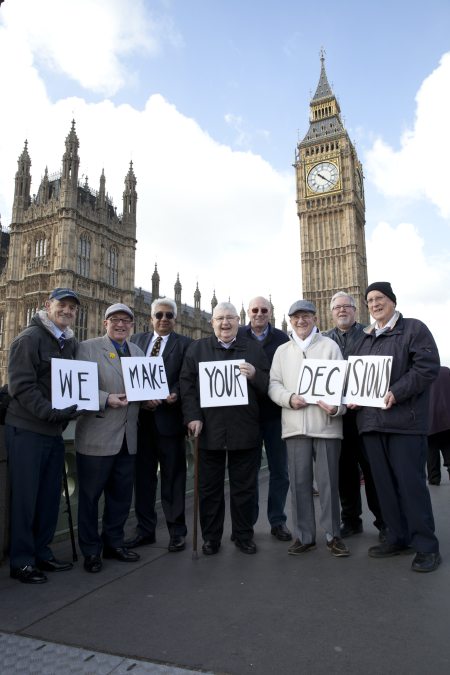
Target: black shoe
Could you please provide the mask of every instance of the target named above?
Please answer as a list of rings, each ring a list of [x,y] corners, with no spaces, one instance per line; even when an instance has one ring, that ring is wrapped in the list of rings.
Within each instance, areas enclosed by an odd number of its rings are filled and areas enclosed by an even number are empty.
[[[385,527],[380,527],[378,537],[380,543],[386,543],[387,541],[387,528]]]
[[[254,554],[257,552],[257,548],[255,542],[251,539],[242,540],[238,539],[235,539],[235,544],[243,553],[250,554]]]
[[[375,558],[383,558],[397,556],[395,555],[413,554],[414,552],[412,548],[408,546],[396,544],[390,544],[386,542],[376,546],[370,547],[368,551],[368,556]]]
[[[205,540],[202,546],[202,551],[204,555],[213,555],[218,553],[221,545],[221,541]]]
[[[129,540],[124,541],[124,547],[129,549],[133,549],[142,546],[152,544],[156,542],[156,538],[155,533],[148,535],[144,535],[138,534],[133,538]]]
[[[341,538],[345,538],[362,533],[363,531],[363,526],[361,522],[356,525],[352,525],[348,523],[343,523],[340,529],[340,534]]]
[[[114,559],[118,560],[122,562],[136,562],[141,558],[138,554],[133,551],[129,550],[125,547],[118,547],[114,548],[105,546],[103,549],[103,559]]]
[[[26,565],[20,568],[11,568],[10,573],[11,578],[19,580],[23,583],[32,584],[39,584],[47,582],[47,578],[45,574],[32,565]]]
[[[428,480],[428,484],[430,485],[439,486],[441,481],[440,482],[440,478],[431,478]]]
[[[88,572],[93,573],[97,573],[101,571],[102,567],[102,561],[99,555],[89,555],[84,558],[84,569]]]
[[[47,572],[52,572],[65,571],[69,570],[73,568],[73,563],[71,562],[58,560],[54,557],[47,560],[37,560],[36,566],[39,570]]]
[[[442,560],[439,552],[435,553],[423,553],[417,552],[412,562],[411,569],[417,572],[431,572],[437,569],[440,564]]]
[[[279,524],[271,527],[271,534],[281,541],[292,541],[292,535],[284,522]]]
[[[181,551],[185,549],[185,537],[180,535],[173,535],[170,537],[170,541],[168,547],[168,551],[171,552],[177,552]]]

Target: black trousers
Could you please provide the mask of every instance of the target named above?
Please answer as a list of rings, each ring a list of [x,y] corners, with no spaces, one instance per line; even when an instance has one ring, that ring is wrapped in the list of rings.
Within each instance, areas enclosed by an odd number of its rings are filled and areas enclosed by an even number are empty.
[[[355,412],[348,411],[343,418],[343,439],[341,445],[341,451],[339,463],[339,492],[341,504],[341,520],[345,524],[355,527],[362,523],[361,515],[362,511],[360,476],[360,468],[364,476],[364,483],[368,507],[375,517],[374,524],[378,529],[385,527],[378,498],[370,466],[365,453],[362,440],[357,429]]]
[[[442,453],[444,464],[450,470],[450,430],[447,430],[428,436],[427,472],[428,478],[429,481],[440,482],[441,478],[441,453]]]
[[[187,532],[185,521],[186,461],[186,450],[184,434],[165,436],[160,434],[156,427],[153,413],[149,412],[140,416],[138,432],[138,443],[136,459],[135,488],[135,510],[138,523],[136,528],[138,533],[144,536],[154,534],[157,523],[156,502],[158,482],[158,464],[160,469],[161,503],[169,532],[172,536],[177,535],[185,536]]]
[[[119,454],[107,456],[96,456],[77,454],[77,465],[79,492],[78,503],[78,535],[80,548],[84,556],[95,555],[100,555],[103,546],[116,547],[123,547],[124,537],[124,527],[129,514],[132,498],[135,455],[129,455],[125,439]],[[104,493],[104,506],[101,537],[98,531],[98,505],[102,493]]]
[[[202,535],[204,540],[218,541],[222,539],[225,511],[224,485],[226,464],[228,466],[230,497],[230,509],[232,525],[232,533],[238,539],[245,540],[253,538],[253,522],[255,501],[257,497],[257,483],[260,460],[260,447],[250,449],[229,451],[223,450],[199,450],[199,506]]]
[[[388,527],[387,536],[388,542],[393,544],[410,545],[418,552],[426,553],[439,552],[439,543],[434,533],[435,527],[430,496],[425,477],[425,465],[427,449],[427,437],[419,435],[373,433],[362,434],[365,449],[367,453],[381,506],[384,521]]]

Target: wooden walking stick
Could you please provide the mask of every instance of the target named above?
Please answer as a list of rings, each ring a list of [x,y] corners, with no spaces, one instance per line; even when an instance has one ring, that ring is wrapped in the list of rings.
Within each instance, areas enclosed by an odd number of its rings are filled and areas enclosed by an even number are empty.
[[[199,441],[198,436],[195,436],[194,441],[194,498],[193,521],[193,532],[192,555],[192,559],[198,559],[197,545],[198,519],[198,454],[199,450],[198,449]]]

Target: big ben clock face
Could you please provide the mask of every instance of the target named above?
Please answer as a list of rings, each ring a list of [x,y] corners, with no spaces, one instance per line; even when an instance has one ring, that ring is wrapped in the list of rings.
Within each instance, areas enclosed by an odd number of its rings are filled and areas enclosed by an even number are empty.
[[[339,179],[339,169],[333,162],[322,162],[315,165],[310,171],[307,178],[308,185],[311,190],[317,193],[323,193],[334,189],[338,183]]]

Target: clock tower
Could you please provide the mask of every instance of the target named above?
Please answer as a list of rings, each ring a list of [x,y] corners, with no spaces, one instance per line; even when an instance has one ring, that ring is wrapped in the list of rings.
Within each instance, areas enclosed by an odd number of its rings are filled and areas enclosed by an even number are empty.
[[[297,208],[300,224],[301,258],[303,297],[314,302],[317,308],[319,330],[325,330],[332,327],[329,303],[334,293],[340,290],[346,291],[355,298],[357,305],[357,319],[363,323],[368,323],[368,315],[364,300],[364,293],[367,286],[367,271],[365,237],[365,209],[362,165],[358,159],[355,149],[341,120],[339,103],[333,93],[327,79],[323,50],[321,56],[321,71],[318,86],[310,104],[310,124],[306,136],[298,143],[295,162],[297,195]]]

